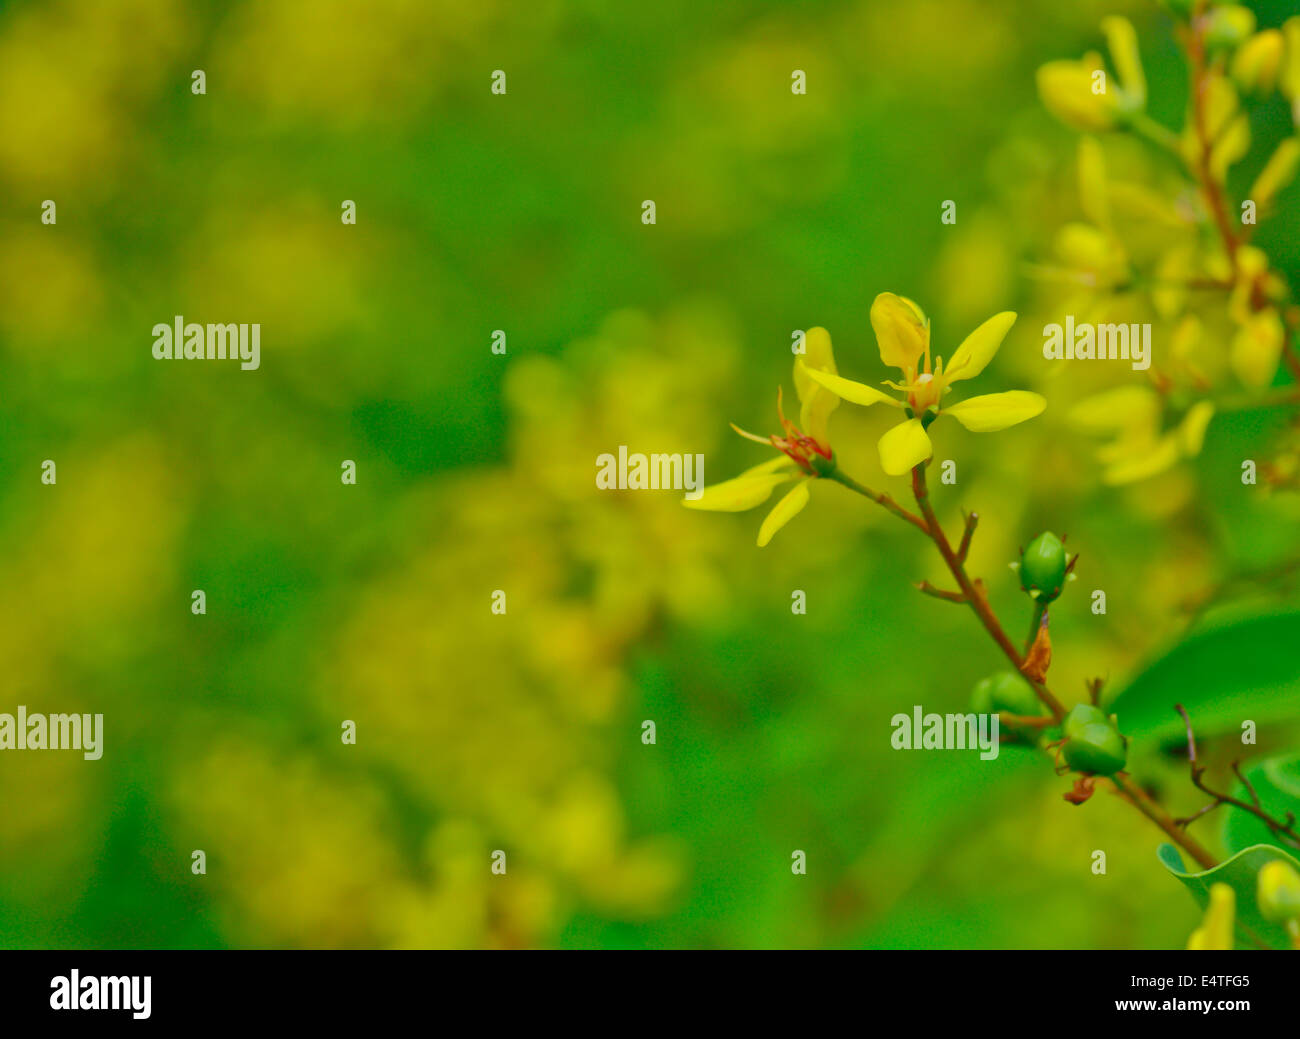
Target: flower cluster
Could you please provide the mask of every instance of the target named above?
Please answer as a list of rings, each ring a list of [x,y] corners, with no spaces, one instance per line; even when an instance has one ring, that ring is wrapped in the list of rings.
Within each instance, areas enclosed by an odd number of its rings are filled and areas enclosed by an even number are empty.
[[[1149,386],[1109,391],[1080,403],[1070,416],[1079,429],[1109,437],[1099,454],[1105,482],[1119,484],[1145,479],[1199,453],[1206,429],[1227,389],[1240,387],[1257,398],[1277,383],[1283,363],[1300,380],[1300,356],[1290,342],[1300,321],[1287,281],[1251,239],[1260,223],[1276,213],[1276,200],[1300,168],[1300,138],[1294,132],[1277,142],[1243,198],[1229,198],[1228,174],[1251,156],[1251,112],[1281,96],[1290,110],[1293,127],[1300,127],[1300,16],[1274,28],[1257,28],[1255,14],[1243,6],[1195,0],[1169,0],[1190,71],[1189,102],[1182,126],[1175,131],[1147,115],[1147,86],[1135,29],[1126,19],[1111,16],[1101,23],[1115,77],[1097,52],[1041,66],[1037,82],[1044,106],[1064,124],[1085,132],[1077,151],[1081,217],[1058,230],[1051,260],[1036,267],[1039,277],[1069,289],[1068,306],[1099,315],[1121,308],[1154,317],[1165,348],[1149,370]],[[1133,135],[1168,155],[1182,171],[1173,182],[1153,166],[1144,179],[1111,176],[1106,137]]]

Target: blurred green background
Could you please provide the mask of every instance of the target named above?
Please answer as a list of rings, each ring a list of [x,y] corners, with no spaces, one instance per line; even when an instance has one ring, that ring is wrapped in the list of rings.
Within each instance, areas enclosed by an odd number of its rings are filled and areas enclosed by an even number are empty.
[[[753,546],[760,517],[692,514],[672,492],[597,492],[595,456],[617,450],[704,452],[709,483],[769,457],[726,427],[775,430],[775,387],[789,384],[791,330],[825,325],[846,376],[883,378],[866,314],[876,292],[899,291],[927,307],[941,354],[999,309],[1023,313],[980,391],[1036,387],[1050,398],[1044,418],[986,440],[947,423],[938,456],[958,461],[959,483],[936,494],[944,518],[973,507],[984,517],[971,559],[1015,633],[1028,619],[1007,562],[1041,528],[1068,532],[1082,579],[1053,611],[1054,687],[1076,700],[1097,673],[1118,684],[1186,628],[1199,591],[1294,554],[1295,503],[1227,494],[1240,455],[1281,421],[1267,412],[1214,423],[1205,456],[1136,488],[1102,488],[1091,443],[1066,428],[1041,369],[1042,301],[1022,267],[1076,209],[1073,135],[1050,121],[1034,92],[1036,66],[1099,46],[1101,17],[1126,12],[1139,25],[1156,114],[1181,113],[1186,73],[1155,5],[1126,2],[610,2],[11,0],[0,7],[0,650],[8,681],[0,710],[103,712],[105,755],[0,753],[0,944],[10,946],[1181,947],[1199,912],[1156,861],[1157,830],[1110,796],[1073,809],[1043,760],[1008,749],[997,762],[889,748],[896,711],[963,709],[975,682],[1001,663],[967,613],[916,594],[910,584],[941,571],[916,533],[832,486],[764,551]],[[262,324],[262,367],[153,361],[150,328],[173,317]],[[874,454],[886,417],[845,405],[831,421],[844,468],[894,493]],[[1176,758],[1153,749],[1142,777],[1184,811],[1199,805]],[[1258,240],[1296,282],[1300,240],[1267,226]],[[1282,132],[1286,112],[1264,111],[1260,132]],[[1089,613],[1090,589],[1107,590],[1108,616]],[[508,852],[506,877],[487,870],[494,848]],[[191,590],[206,590],[207,616],[190,614]],[[357,461],[357,486],[340,483],[341,460]],[[808,853],[808,876],[791,875],[792,850]],[[791,70],[807,71],[808,94],[791,95]],[[807,592],[808,615],[791,615],[791,590]],[[1108,875],[1091,874],[1092,850],[1107,850]],[[207,876],[190,873],[191,850],[207,852]],[[58,485],[39,482],[45,458],[58,462]],[[507,72],[508,94],[489,93],[492,70]],[[641,744],[641,720],[657,722],[658,744]],[[342,200],[357,202],[357,226],[340,223]],[[357,722],[357,746],[340,743],[342,720]],[[190,93],[192,69],[206,71],[207,95]],[[55,227],[39,223],[44,199],[58,204]],[[494,589],[508,593],[506,616],[489,611]]]

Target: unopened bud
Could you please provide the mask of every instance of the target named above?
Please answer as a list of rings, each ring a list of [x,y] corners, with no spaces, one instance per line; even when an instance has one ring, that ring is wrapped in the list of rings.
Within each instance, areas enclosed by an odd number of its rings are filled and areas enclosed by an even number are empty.
[[[1057,536],[1049,531],[1041,534],[1033,540],[1023,553],[1019,569],[1022,588],[1038,602],[1051,602],[1060,595],[1065,579],[1068,565],[1063,543]]]

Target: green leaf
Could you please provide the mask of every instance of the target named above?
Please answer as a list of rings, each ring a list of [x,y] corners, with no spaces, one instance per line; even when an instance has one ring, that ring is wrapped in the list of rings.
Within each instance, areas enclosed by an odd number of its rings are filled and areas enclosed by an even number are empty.
[[[1289,940],[1282,926],[1265,920],[1259,911],[1256,899],[1257,874],[1264,865],[1276,859],[1287,861],[1300,872],[1300,861],[1273,845],[1257,845],[1244,849],[1212,869],[1197,873],[1187,872],[1180,854],[1175,846],[1167,843],[1159,846],[1158,855],[1163,865],[1188,888],[1203,910],[1208,904],[1209,887],[1215,883],[1227,883],[1236,894],[1236,927],[1240,946],[1289,949]]]
[[[1300,694],[1300,612],[1257,616],[1216,625],[1189,635],[1144,670],[1107,708],[1117,715],[1121,732],[1130,737],[1174,738],[1185,730],[1174,705],[1181,702],[1189,713],[1197,736],[1239,727],[1244,720],[1267,721],[1293,716]]]
[[[1273,818],[1284,821],[1288,812],[1300,819],[1300,753],[1266,759],[1245,770],[1244,774],[1259,798],[1262,809]],[[1218,811],[1225,813],[1222,833],[1224,844],[1231,853],[1253,845],[1268,844],[1287,848],[1264,823],[1250,813],[1226,804]],[[1251,803],[1245,785],[1238,783],[1232,791],[1232,796],[1245,803]],[[1296,849],[1286,849],[1294,854]]]

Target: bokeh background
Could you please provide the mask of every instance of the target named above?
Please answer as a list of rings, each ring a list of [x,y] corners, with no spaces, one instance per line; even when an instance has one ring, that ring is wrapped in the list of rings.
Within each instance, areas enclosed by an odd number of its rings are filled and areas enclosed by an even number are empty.
[[[1142,380],[1125,366],[1047,368],[1040,333],[1058,301],[1025,272],[1063,221],[1078,219],[1074,136],[1043,112],[1033,82],[1039,64],[1101,46],[1100,18],[1124,12],[1139,26],[1155,115],[1178,120],[1187,90],[1169,19],[1152,4],[1122,1],[657,2],[8,0],[0,10],[0,710],[103,712],[106,754],[0,753],[0,945],[74,947],[1181,947],[1200,913],[1156,861],[1157,831],[1110,796],[1073,809],[1042,759],[1010,749],[997,761],[891,750],[889,718],[900,709],[963,710],[974,683],[1001,663],[967,613],[916,594],[910,583],[941,572],[917,533],[832,486],[765,550],[753,545],[760,516],[691,513],[672,492],[597,492],[594,459],[607,450],[704,452],[710,483],[768,457],[727,428],[775,429],[776,386],[789,392],[791,330],[826,325],[845,375],[882,379],[866,311],[876,292],[899,291],[927,307],[941,354],[999,309],[1023,314],[980,389],[1036,388],[1050,399],[1042,419],[986,439],[946,423],[938,453],[958,462],[959,484],[937,494],[945,519],[973,507],[983,518],[971,562],[1017,633],[1028,617],[1008,564],[1038,530],[1068,532],[1082,578],[1053,611],[1054,686],[1075,701],[1092,674],[1122,684],[1224,597],[1294,603],[1295,497],[1247,495],[1237,465],[1287,421],[1278,409],[1216,417],[1202,456],[1132,487],[1105,486],[1091,441],[1064,422],[1065,405],[1092,389]],[[153,361],[150,327],[173,317],[262,323],[262,367]],[[887,417],[845,405],[831,420],[842,466],[866,482],[905,494],[880,473],[874,445]],[[1151,747],[1141,777],[1183,811],[1199,805],[1175,751]],[[1296,284],[1295,189],[1257,240]],[[1259,136],[1285,134],[1286,107],[1260,107]],[[1278,25],[1288,5],[1259,3],[1260,22]],[[1107,590],[1108,615],[1090,614],[1090,589]],[[489,873],[491,850],[507,851],[508,875]],[[190,614],[191,590],[207,591],[207,616]],[[489,93],[492,69],[507,71],[508,94]],[[340,483],[341,460],[357,461],[357,486]],[[791,875],[792,850],[808,853],[808,876]],[[57,201],[58,225],[40,224],[42,200]],[[1108,875],[1091,874],[1092,850],[1108,851]],[[791,590],[807,592],[808,615],[791,615]],[[341,200],[356,200],[357,226],[340,223]],[[191,850],[207,852],[207,876],[190,873]],[[58,462],[58,485],[39,482],[45,458]],[[207,72],[207,95],[190,94],[192,69]],[[790,94],[794,68],[807,71],[807,95]],[[340,743],[342,720],[357,722],[357,746]],[[641,224],[641,200],[656,201],[658,224]],[[658,744],[641,744],[642,720],[657,722]],[[489,611],[494,589],[508,593],[506,616]],[[940,224],[942,201],[957,202],[957,224]]]

